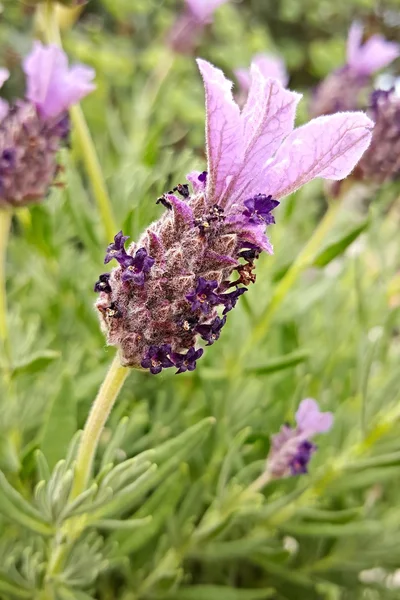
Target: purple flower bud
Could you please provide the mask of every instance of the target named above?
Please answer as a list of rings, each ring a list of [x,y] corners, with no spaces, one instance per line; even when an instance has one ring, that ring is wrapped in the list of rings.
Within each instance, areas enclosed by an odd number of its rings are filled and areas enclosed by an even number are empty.
[[[146,369],[149,369],[152,374],[157,374],[161,372],[163,368],[167,368],[175,366],[169,357],[171,353],[171,346],[167,344],[164,344],[158,347],[156,346],[150,346],[147,353],[141,363],[141,366]]]
[[[245,209],[242,214],[248,219],[249,223],[256,225],[262,223],[267,225],[276,223],[274,217],[270,212],[279,205],[279,201],[273,199],[271,195],[267,196],[263,194],[257,194],[257,195],[244,201]]]
[[[110,293],[112,290],[109,282],[110,278],[110,273],[106,273],[101,275],[100,275],[99,279],[96,283],[94,287],[94,291],[99,293],[102,292]]]
[[[149,272],[154,263],[154,259],[148,255],[146,248],[141,248],[136,252],[135,257],[131,258],[130,265],[126,260],[123,264],[124,268],[122,275],[122,281],[133,281],[136,285],[143,286],[145,279],[145,274]]]
[[[219,295],[220,302],[224,305],[223,315],[225,315],[235,307],[239,297],[247,291],[246,286],[241,288],[237,288],[235,291]]]
[[[194,313],[199,310],[205,314],[208,314],[216,304],[220,303],[219,296],[214,291],[218,286],[218,281],[208,281],[202,277],[200,277],[195,290],[186,295],[186,299],[191,303],[191,309]]]
[[[324,413],[320,412],[318,405],[314,399],[306,399],[301,402],[296,415],[297,428],[293,428],[286,424],[282,426],[280,432],[272,437],[271,442],[271,449],[266,464],[266,471],[274,478],[278,478],[307,473],[308,465],[312,455],[318,448],[308,439],[319,433],[323,433],[329,430],[333,423],[333,415],[328,412]]]
[[[209,342],[205,345],[209,346],[212,345],[215,341],[219,339],[221,331],[226,322],[226,317],[221,318],[217,317],[210,324],[196,325],[196,332],[199,333],[203,340]]]
[[[178,374],[188,371],[194,371],[196,367],[196,362],[203,354],[203,349],[196,350],[195,347],[191,347],[186,354],[176,353],[171,353],[171,358],[174,364],[179,370],[175,373]]]

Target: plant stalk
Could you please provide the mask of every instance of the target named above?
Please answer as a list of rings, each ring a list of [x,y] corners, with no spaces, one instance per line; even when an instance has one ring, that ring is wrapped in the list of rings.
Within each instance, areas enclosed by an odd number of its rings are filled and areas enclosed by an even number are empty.
[[[130,371],[129,368],[121,366],[118,356],[116,356],[101,386],[97,396],[93,404],[84,428],[82,437],[78,452],[74,476],[74,481],[71,493],[71,500],[75,498],[85,490],[92,471],[93,463],[100,437],[111,410],[126,379]]]

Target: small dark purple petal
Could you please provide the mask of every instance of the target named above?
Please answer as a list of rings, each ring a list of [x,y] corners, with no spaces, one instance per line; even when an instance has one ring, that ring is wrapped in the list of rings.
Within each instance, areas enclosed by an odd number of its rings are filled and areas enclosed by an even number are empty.
[[[102,292],[111,293],[111,288],[109,282],[110,277],[110,273],[105,273],[101,275],[100,275],[99,279],[96,283],[94,289],[95,292]]]
[[[157,374],[161,372],[163,368],[173,367],[174,363],[170,359],[168,355],[171,354],[171,346],[168,344],[164,344],[160,346],[150,346],[147,353],[141,362],[141,366],[144,368],[149,369],[152,374]]]
[[[289,465],[292,475],[304,474],[308,472],[308,465],[312,455],[316,451],[316,446],[311,442],[305,439],[299,446],[295,455],[290,461]]]
[[[171,358],[175,366],[179,370],[175,373],[178,374],[188,371],[194,371],[196,367],[196,362],[203,354],[203,349],[196,350],[195,347],[191,347],[186,354],[176,353],[171,353]]]
[[[109,263],[112,259],[116,259],[121,265],[121,266],[125,266],[131,257],[127,254],[124,246],[126,241],[129,239],[129,236],[123,236],[123,232],[121,230],[114,238],[114,242],[108,245],[106,255],[104,260],[104,264]]]
[[[131,258],[128,254],[130,260],[125,259],[124,270],[122,274],[122,281],[132,281],[139,286],[144,286],[145,274],[149,272],[155,261],[152,257],[149,256],[146,249],[142,247],[136,251],[135,256]]]
[[[203,171],[198,177],[198,180],[203,183],[205,183],[207,180],[207,171]]]
[[[192,311],[201,310],[204,314],[208,314],[213,306],[221,302],[220,301],[219,296],[214,291],[218,286],[218,282],[214,280],[208,281],[200,276],[196,289],[190,293],[186,295],[186,299],[190,302]]]
[[[226,322],[226,316],[222,318],[216,317],[211,324],[199,325],[196,326],[196,332],[199,333],[203,340],[209,342],[205,345],[209,346],[212,345],[215,341],[219,339],[221,331]]]
[[[241,287],[243,288],[238,288],[234,291],[229,293],[223,294],[219,296],[220,301],[225,307],[223,311],[223,315],[225,315],[236,306],[236,304],[240,296],[249,290],[245,287]]]
[[[279,205],[279,201],[273,199],[271,195],[259,194],[244,201],[245,209],[242,214],[248,219],[249,223],[256,225],[263,223],[266,225],[276,223],[271,211]]]

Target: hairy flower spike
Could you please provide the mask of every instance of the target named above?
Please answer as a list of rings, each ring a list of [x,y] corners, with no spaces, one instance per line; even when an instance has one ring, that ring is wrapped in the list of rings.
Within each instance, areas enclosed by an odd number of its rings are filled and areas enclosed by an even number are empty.
[[[57,159],[58,150],[68,141],[70,126],[67,109],[95,88],[90,82],[94,75],[93,71],[83,66],[78,66],[68,69],[67,58],[63,51],[56,47],[45,47],[36,42],[32,51],[25,60],[23,65],[27,82],[26,100],[17,100],[10,108],[5,101],[0,101],[0,207],[6,205],[20,206],[39,201],[45,196],[60,170]],[[8,76],[8,72],[0,69],[0,88]]]
[[[120,231],[107,249],[106,262],[116,257],[117,264],[106,283],[110,286],[101,289],[96,306],[109,344],[118,347],[122,365],[147,368],[153,373],[175,365],[180,373],[194,368],[203,351],[196,349],[196,343],[202,339],[210,345],[217,340],[230,312],[246,289],[244,285],[255,281],[255,262],[262,251],[272,253],[272,246],[266,235],[266,226],[274,222],[271,212],[278,204],[279,199],[316,177],[342,179],[350,173],[370,142],[372,123],[363,113],[345,113],[315,120],[293,131],[296,106],[301,96],[283,88],[278,81],[265,77],[256,65],[251,68],[252,82],[246,106],[241,110],[232,97],[231,84],[219,69],[200,59],[198,63],[204,81],[207,117],[207,171],[193,171],[186,177],[192,186],[179,185],[161,197],[169,209],[141,235],[140,239],[125,249],[126,237]],[[110,305],[118,308],[117,316],[109,317]]]
[[[374,73],[389,64],[400,55],[400,45],[387,41],[380,35],[373,35],[362,45],[363,27],[355,21],[350,28],[347,45],[347,61],[346,65],[334,71],[323,81],[319,84],[314,93],[311,105],[311,115],[316,116],[333,113],[337,111],[352,110],[359,108],[361,94],[371,86],[371,78]]]
[[[282,426],[280,432],[272,437],[271,449],[266,464],[266,471],[274,478],[278,478],[307,473],[308,464],[312,455],[318,448],[308,439],[318,434],[327,432],[332,427],[333,421],[333,415],[329,412],[324,413],[320,411],[317,402],[312,399],[306,399],[301,402],[298,410],[296,414],[296,427],[293,428],[286,424]]]

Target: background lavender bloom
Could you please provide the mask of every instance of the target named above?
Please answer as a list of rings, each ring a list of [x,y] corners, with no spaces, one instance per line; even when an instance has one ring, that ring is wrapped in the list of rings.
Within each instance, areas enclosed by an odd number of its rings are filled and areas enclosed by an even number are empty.
[[[41,200],[47,193],[58,171],[57,153],[62,144],[66,142],[69,132],[69,122],[67,108],[92,90],[94,86],[90,82],[94,75],[93,70],[80,66],[68,69],[67,58],[62,50],[54,46],[45,47],[37,41],[32,51],[23,62],[27,83],[27,99],[17,101],[9,109],[2,104],[0,110],[3,114],[0,126],[0,205],[13,205],[18,206]]]
[[[186,54],[192,52],[196,46],[203,31],[205,26],[212,23],[213,18],[213,14],[220,5],[224,4],[229,0],[186,0],[186,5],[184,10],[175,23],[169,35],[169,43],[172,49],[176,52]]]
[[[335,71],[319,84],[314,93],[311,105],[311,112],[313,116],[328,114],[341,110],[353,110],[359,107],[361,94],[371,85],[371,77],[375,72],[388,65],[400,55],[400,46],[393,42],[388,42],[382,35],[373,35],[362,45],[363,27],[358,23],[353,23],[349,31],[347,46],[347,62],[345,66]]]
[[[0,123],[6,115],[8,111],[8,104],[5,100],[1,99],[0,100]],[[8,69],[0,68],[0,90],[3,85],[5,81],[9,78],[9,73]]]
[[[167,344],[175,354],[194,347],[199,330],[189,325],[195,317],[198,326],[211,326],[220,313],[230,311],[245,288],[239,286],[255,281],[254,260],[262,250],[272,253],[272,247],[265,233],[266,225],[273,222],[271,211],[279,202],[274,199],[284,197],[315,177],[341,179],[347,176],[370,143],[372,123],[364,113],[345,113],[321,118],[293,131],[296,107],[300,96],[283,88],[277,80],[265,77],[256,64],[252,65],[252,84],[247,102],[242,112],[232,97],[231,84],[219,69],[202,60],[197,60],[205,85],[207,120],[206,130],[208,166],[206,179],[201,172],[188,176],[193,185],[193,193],[188,196],[185,187],[182,198],[170,193],[164,195],[164,201],[170,209],[142,235],[137,244],[132,244],[126,253],[133,258],[138,248],[144,248],[154,261],[141,288],[124,277],[125,262],[112,271],[109,282],[112,292],[101,292],[97,305],[108,343],[119,348],[122,365],[139,366],[151,348]],[[241,252],[247,247],[258,249],[253,258],[243,264]],[[233,284],[238,290],[226,292]],[[118,308],[118,318],[113,307],[110,315],[110,306]]]
[[[384,90],[377,90],[372,93],[370,100],[370,114],[375,124],[371,145],[360,161],[357,171],[364,180],[380,183],[399,178],[400,174],[400,97],[397,92],[393,89],[388,91]]]
[[[293,428],[286,424],[282,426],[280,432],[272,436],[270,452],[266,464],[266,470],[273,478],[277,478],[306,473],[309,460],[317,448],[309,439],[320,433],[325,433],[332,427],[333,421],[333,415],[329,412],[320,412],[317,402],[312,399],[306,399],[301,402],[298,410],[295,415],[296,427]]]
[[[284,86],[288,85],[289,78],[284,61],[281,57],[270,54],[260,53],[253,57],[252,62],[257,65],[265,77],[276,79]],[[234,73],[239,84],[240,88],[241,99],[245,100],[251,85],[251,75],[250,68],[239,68],[234,70]]]

